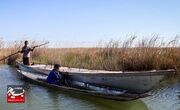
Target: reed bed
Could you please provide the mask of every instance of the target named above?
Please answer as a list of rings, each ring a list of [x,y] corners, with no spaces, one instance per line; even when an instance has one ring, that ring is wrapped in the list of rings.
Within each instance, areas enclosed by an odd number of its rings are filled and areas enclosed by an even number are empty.
[[[46,47],[40,48],[35,49],[33,53],[32,54],[32,61],[36,63],[51,64],[59,63],[63,66],[79,68],[94,69],[102,70],[119,71],[132,71],[157,70],[162,70],[178,68],[180,71],[180,46],[179,39],[180,38],[176,37],[172,40],[168,42],[164,42],[156,36],[149,39],[147,39],[137,40],[137,38],[133,36],[127,40],[123,41],[112,40],[105,44],[94,48],[50,48]],[[19,55],[12,59],[14,59],[14,60],[21,57]],[[20,47],[21,46],[16,46],[15,50],[19,49]],[[11,54],[12,52],[14,50],[11,50]],[[1,51],[5,51],[6,50],[1,50]]]

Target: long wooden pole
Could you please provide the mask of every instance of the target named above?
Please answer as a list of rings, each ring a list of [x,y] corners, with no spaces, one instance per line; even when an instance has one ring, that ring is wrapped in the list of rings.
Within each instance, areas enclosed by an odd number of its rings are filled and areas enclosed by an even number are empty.
[[[48,44],[50,42],[47,42],[42,44],[32,47],[34,48],[42,46]]]
[[[14,53],[5,57],[1,59],[0,60],[1,61],[6,59],[10,57],[19,53],[21,51],[18,51]]]
[[[22,51],[18,51],[14,53],[5,57],[1,59],[0,60],[1,61],[6,59],[17,54],[21,52]],[[48,44],[50,42],[47,42],[33,47],[34,48],[42,46]]]

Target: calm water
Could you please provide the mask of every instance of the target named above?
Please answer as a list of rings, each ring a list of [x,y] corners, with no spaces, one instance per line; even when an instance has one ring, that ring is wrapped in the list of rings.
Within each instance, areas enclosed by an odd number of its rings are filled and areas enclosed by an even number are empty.
[[[152,92],[153,96],[146,98],[134,101],[123,102],[119,101],[107,100],[99,98],[78,95],[66,93],[57,92],[50,89],[21,80],[20,77],[14,68],[5,65],[0,67],[0,110],[180,110],[180,83],[177,83],[172,85],[168,85],[162,89],[157,91]],[[22,104],[7,104],[6,99],[7,85],[26,85],[26,102]]]

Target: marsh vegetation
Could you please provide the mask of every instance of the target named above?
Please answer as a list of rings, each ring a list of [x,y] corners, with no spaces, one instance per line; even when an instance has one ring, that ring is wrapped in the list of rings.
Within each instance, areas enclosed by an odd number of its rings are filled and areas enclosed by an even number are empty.
[[[154,37],[141,39],[136,39],[138,38],[134,36],[124,41],[114,40],[102,44],[92,48],[47,48],[49,47],[36,48],[32,54],[32,61],[36,63],[50,64],[59,63],[63,66],[79,68],[95,69],[102,70],[125,71],[133,71],[154,70],[152,69],[161,70],[172,69],[176,68],[180,69],[180,44],[178,35],[177,37],[176,37],[172,40],[168,41],[164,41],[157,36]],[[21,49],[23,43],[24,42],[20,41],[19,42],[15,42],[9,45],[9,47],[4,48],[2,43],[1,42],[0,58],[2,58],[7,55],[16,52],[16,51]],[[22,56],[19,54],[12,57],[10,61],[15,61],[15,60],[20,58]],[[38,42],[33,41],[32,43],[31,41],[31,46],[38,44]]]

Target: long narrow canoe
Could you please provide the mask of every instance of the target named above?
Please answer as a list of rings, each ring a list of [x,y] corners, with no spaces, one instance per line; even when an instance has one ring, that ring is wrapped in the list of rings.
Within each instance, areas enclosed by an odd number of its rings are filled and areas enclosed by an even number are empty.
[[[49,84],[44,80],[48,77],[45,75],[41,76],[40,74],[35,73],[27,72],[20,70],[18,70],[19,74],[23,77],[22,78],[30,81],[43,86],[51,88],[57,90],[74,93],[79,94],[89,95],[92,96],[104,98],[115,100],[127,101],[145,97],[150,96],[147,94],[142,94],[132,93],[125,90],[121,90],[105,88],[100,87],[87,84],[86,84],[83,86],[84,83],[78,82],[79,83],[70,80],[67,82],[71,83],[67,85],[60,85],[62,86],[51,84]]]
[[[172,70],[161,70],[143,71],[128,72],[116,71],[110,71],[96,70],[80,69],[76,68],[72,68],[62,67],[60,71],[67,72],[72,80],[79,81],[96,85],[102,86],[106,86],[110,87],[123,89],[134,92],[140,93],[144,93],[149,91],[150,90],[167,76],[175,74],[175,71],[171,69]],[[52,66],[48,65],[37,65],[27,66],[17,62],[18,65],[21,70],[31,72],[39,72],[46,75],[52,70]]]

